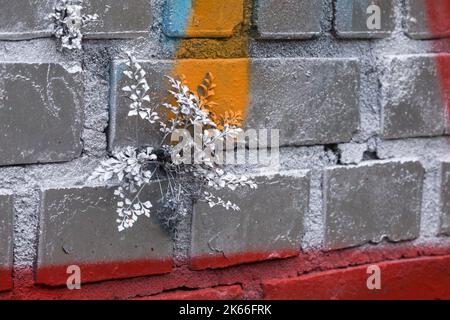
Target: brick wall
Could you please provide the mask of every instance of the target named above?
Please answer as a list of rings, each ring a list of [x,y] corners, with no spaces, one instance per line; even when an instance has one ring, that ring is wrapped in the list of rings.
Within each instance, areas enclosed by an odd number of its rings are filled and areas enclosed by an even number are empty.
[[[83,298],[118,299],[383,298],[449,298],[450,271],[450,142],[448,136],[450,89],[449,0],[316,0],[244,0],[212,1],[171,0],[85,1],[87,14],[98,13],[101,21],[88,27],[82,51],[60,53],[46,18],[55,1],[0,0],[0,299],[70,299]],[[257,190],[226,194],[242,207],[238,214],[196,204],[171,231],[156,216],[144,221],[129,232],[118,233],[114,222],[115,198],[110,185],[91,184],[86,178],[114,148],[155,142],[155,133],[127,116],[127,105],[119,89],[123,87],[123,49],[134,53],[147,71],[154,102],[165,95],[161,76],[183,74],[194,84],[208,71],[217,76],[217,102],[244,113],[246,128],[280,129],[281,171],[274,174],[265,169],[251,173],[263,184]],[[367,265],[378,264],[382,272],[383,290],[374,292],[366,289]],[[70,291],[65,286],[68,265],[79,265],[82,272],[82,289]],[[369,31],[367,8],[374,4],[381,8],[381,28]],[[158,185],[150,185],[144,195],[150,199],[158,197]]]

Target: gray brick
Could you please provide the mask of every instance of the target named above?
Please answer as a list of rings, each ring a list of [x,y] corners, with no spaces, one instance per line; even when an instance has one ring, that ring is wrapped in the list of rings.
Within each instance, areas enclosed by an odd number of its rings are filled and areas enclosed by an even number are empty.
[[[251,74],[250,99],[246,124],[247,128],[264,129],[280,129],[280,142],[281,146],[294,145],[308,145],[347,142],[351,140],[353,133],[359,128],[359,66],[355,60],[347,59],[264,59],[253,61],[250,66]]]
[[[12,196],[7,194],[0,194],[0,291],[8,290],[12,288],[12,278],[13,256],[13,209]]]
[[[8,165],[68,161],[80,155],[81,151],[80,133],[82,128],[83,108],[82,102],[83,90],[81,71],[79,66],[68,68],[52,63],[5,63],[0,65],[0,133],[0,151],[0,165]]]
[[[381,242],[384,238],[394,242],[414,239],[419,236],[421,207],[424,170],[419,162],[411,161],[385,161],[381,162],[372,162],[358,166],[334,167],[326,170],[324,178],[324,202],[326,219],[325,244],[327,248],[336,249],[361,245],[370,242]]]
[[[446,130],[447,125],[446,114],[446,102],[441,91],[441,84],[439,80],[439,72],[437,68],[437,59],[444,59],[449,62],[450,55],[414,55],[406,56],[393,56],[385,59],[385,72],[381,79],[382,89],[382,125],[384,138],[391,139],[411,137],[432,136],[443,135]]]
[[[442,214],[440,230],[441,233],[450,236],[450,162],[444,162],[442,165],[442,179],[441,194]]]
[[[83,34],[89,39],[114,38],[131,38],[141,36],[145,36],[148,32],[153,19],[151,11],[150,1],[144,0],[114,1],[108,0],[84,0],[82,14],[99,14],[99,20],[90,24],[83,30]],[[0,40],[20,40],[37,38],[42,37],[50,37],[52,34],[52,28],[51,21],[45,19],[53,10],[56,0],[0,0],[0,6],[2,9],[0,13]]]
[[[298,0],[281,1],[273,0],[258,0],[256,6],[255,22],[258,30],[259,36],[266,39],[308,39],[320,35],[321,31],[320,23],[322,14],[322,1]]]
[[[448,18],[450,14],[450,5],[447,0],[407,0],[406,3],[408,13],[406,19],[407,35],[412,38],[420,40],[425,39],[430,39],[441,38],[450,36],[450,19]]]
[[[84,14],[99,14],[98,22],[94,22],[87,26],[85,32],[86,38],[91,39],[104,38],[108,39],[113,38],[131,38],[141,36],[148,34],[153,18],[150,5],[150,1],[146,0],[110,1],[112,0],[84,0]]]
[[[394,2],[390,0],[337,0],[336,7],[335,29],[339,37],[344,38],[362,38],[366,39],[381,38],[387,37],[391,34],[395,27],[395,21]],[[373,11],[368,11],[369,6],[376,5],[381,9],[380,15],[381,19],[381,28],[372,30],[368,28],[368,19],[373,16]]]
[[[117,199],[113,192],[114,188],[98,187],[82,187],[63,189],[48,189],[42,191],[41,217],[38,258],[37,282],[52,285],[65,283],[67,277],[66,268],[71,265],[78,265],[81,269],[82,282],[164,273],[169,272],[172,266],[172,243],[168,234],[163,229],[155,216],[148,218],[142,217],[132,229],[118,233],[116,219],[116,209]],[[141,201],[151,200],[155,206],[160,197],[159,186],[156,182],[141,194]]]
[[[245,189],[234,191],[222,191],[214,193],[226,200],[229,200],[239,205],[241,210],[236,212],[217,207],[210,208],[208,204],[201,202],[195,204],[192,231],[191,256],[191,267],[195,269],[218,268],[240,263],[298,255],[303,229],[303,219],[308,209],[309,189],[309,176],[303,172],[285,172],[280,174],[255,177],[259,184],[257,190]]]
[[[46,20],[46,16],[52,12],[54,3],[53,1],[45,0],[0,0],[0,40],[20,40],[51,36],[52,32],[51,21]]]
[[[111,150],[131,145],[137,146],[146,145],[154,145],[160,143],[161,134],[157,125],[152,126],[137,117],[128,117],[129,107],[130,101],[121,89],[126,86],[129,82],[128,78],[123,76],[123,72],[126,66],[123,61],[115,61],[112,67],[111,76],[110,107],[109,140],[109,149]],[[146,77],[151,88],[149,92],[153,107],[159,106],[167,96],[166,93],[168,88],[163,75],[170,75],[173,63],[166,61],[140,61],[147,73]]]
[[[348,59],[299,59],[253,59],[249,61],[249,95],[243,99],[248,100],[246,124],[246,128],[265,129],[280,129],[280,145],[308,145],[347,142],[351,140],[353,134],[359,128],[359,66],[356,60]],[[159,142],[157,128],[151,129],[148,124],[136,118],[127,118],[129,102],[120,90],[127,83],[122,74],[124,64],[118,60],[114,65],[112,75],[112,87],[110,100],[111,118],[109,135],[110,149],[130,145],[153,144]],[[144,68],[148,73],[147,79],[151,87],[151,98],[154,108],[167,98],[167,87],[163,82],[163,75],[172,74],[174,61],[157,61],[140,61]],[[231,72],[236,64],[242,65],[242,59],[216,59],[212,65],[211,60],[195,60],[196,68],[207,73],[228,72],[230,85],[241,82],[242,72]],[[234,96],[226,97],[220,96],[220,85],[215,97],[231,103],[240,99]],[[229,84],[221,83],[222,87]]]

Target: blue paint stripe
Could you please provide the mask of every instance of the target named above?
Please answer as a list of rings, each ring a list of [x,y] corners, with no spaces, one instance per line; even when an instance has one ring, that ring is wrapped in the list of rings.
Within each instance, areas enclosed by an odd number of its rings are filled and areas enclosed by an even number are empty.
[[[187,29],[191,14],[192,8],[192,4],[193,0],[167,0],[166,6],[164,11],[163,24],[164,32],[169,36],[176,37],[180,37],[185,35]]]

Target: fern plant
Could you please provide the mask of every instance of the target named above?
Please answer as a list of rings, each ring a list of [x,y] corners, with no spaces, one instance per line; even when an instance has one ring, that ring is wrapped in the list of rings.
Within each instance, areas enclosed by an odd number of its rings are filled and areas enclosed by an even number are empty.
[[[154,211],[154,203],[147,201],[141,201],[141,195],[149,184],[158,182],[161,193],[160,201],[162,210],[168,210],[182,216],[188,213],[184,197],[208,203],[210,207],[220,206],[228,210],[239,211],[239,206],[212,193],[212,191],[227,188],[232,191],[242,187],[255,189],[258,185],[246,175],[236,175],[227,171],[225,166],[219,161],[224,143],[235,140],[242,131],[242,114],[230,111],[222,115],[217,114],[214,110],[217,106],[211,100],[215,93],[214,75],[208,73],[195,92],[190,89],[183,75],[178,78],[167,77],[170,87],[171,101],[152,108],[149,92],[150,88],[146,79],[146,72],[130,53],[128,59],[124,73],[129,83],[122,90],[130,101],[128,117],[138,117],[152,126],[158,126],[161,133],[161,142],[155,146],[129,147],[114,153],[112,157],[106,160],[95,170],[90,179],[104,182],[117,180],[121,183],[114,193],[121,199],[117,204],[117,220],[119,232],[130,228],[143,216],[149,217]],[[169,137],[183,137],[182,146],[170,142]],[[191,150],[194,155],[192,160]],[[193,184],[198,188],[192,188]]]

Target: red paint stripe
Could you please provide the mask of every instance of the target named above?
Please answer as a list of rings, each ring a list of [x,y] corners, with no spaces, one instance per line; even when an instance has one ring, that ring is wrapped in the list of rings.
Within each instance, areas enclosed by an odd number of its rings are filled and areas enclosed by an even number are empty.
[[[4,269],[0,269],[0,291],[2,291],[11,290],[13,287],[12,269],[6,269],[2,268]]]
[[[221,254],[213,255],[202,256],[192,257],[190,261],[190,268],[194,270],[215,269],[228,267],[234,265],[246,263],[262,261],[267,260],[280,259],[297,256],[299,255],[299,250],[282,250],[278,251],[260,251],[240,253],[229,254],[225,255]]]
[[[426,256],[425,260],[434,256],[450,256],[450,246],[429,246],[415,247],[407,243],[393,245],[371,246],[324,252],[319,250],[305,252],[301,252],[299,256],[288,259],[265,261],[256,263],[240,265],[222,269],[197,271],[191,270],[188,264],[179,262],[173,271],[167,274],[83,284],[81,290],[69,290],[64,286],[56,287],[35,285],[32,268],[14,270],[14,291],[0,293],[0,299],[58,299],[62,300],[75,299],[127,299],[155,295],[162,292],[182,289],[200,289],[238,284],[242,284],[244,299],[261,299],[263,295],[261,283],[276,279],[297,277],[301,275],[314,275],[325,271],[350,268],[373,263],[381,263],[389,261],[407,261],[411,259]]]
[[[334,270],[295,278],[270,280],[263,284],[265,299],[274,300],[328,300],[332,299],[343,300],[381,300],[428,299],[450,299],[450,256],[425,258],[382,263],[378,264],[381,270],[381,290],[368,290],[367,283],[368,275],[366,266],[350,268],[342,270]]]
[[[75,265],[80,266],[81,276],[81,282],[86,283],[104,280],[127,278],[140,276],[162,274],[170,272],[172,269],[172,260],[135,260],[137,261],[117,262],[108,262],[92,264],[78,263],[71,263],[70,265]],[[69,265],[62,265],[58,266],[48,266],[38,268],[36,275],[36,284],[43,284],[52,286],[65,285],[69,276],[67,273],[67,268]]]
[[[221,287],[187,291],[179,291],[161,294],[153,296],[139,298],[134,300],[234,300],[243,298],[243,293],[242,288],[238,285],[233,286],[225,286]]]
[[[450,55],[445,56],[441,55],[436,58],[437,69],[438,71],[439,81],[441,89],[441,93],[443,101],[443,104],[446,108],[448,114],[450,114]]]
[[[450,36],[450,0],[426,0],[425,3],[427,14],[428,25],[427,25],[429,32],[431,32],[434,37]]]
[[[450,1],[448,0],[437,1],[433,0],[426,0],[426,8],[428,20],[428,26],[429,32],[437,38],[445,35],[450,36]],[[441,93],[444,105],[448,114],[450,114],[450,60],[449,56],[438,56],[436,59],[436,63],[437,67]],[[442,48],[450,47],[450,39],[433,41],[432,49],[435,51],[442,51]],[[447,121],[450,121],[449,117]]]

